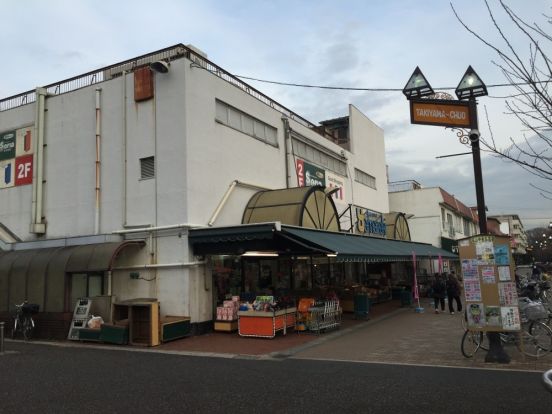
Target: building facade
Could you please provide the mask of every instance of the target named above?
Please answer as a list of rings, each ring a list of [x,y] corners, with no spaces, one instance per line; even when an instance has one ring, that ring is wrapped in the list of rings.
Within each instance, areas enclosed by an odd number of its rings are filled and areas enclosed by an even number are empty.
[[[223,259],[211,259],[208,249],[197,255],[188,238],[194,230],[245,224],[244,209],[257,192],[314,186],[328,196],[335,207],[335,219],[340,230],[384,237],[383,215],[389,211],[383,130],[350,104],[347,116],[315,125],[250,86],[207,59],[200,50],[180,44],[0,101],[0,170],[4,179],[0,189],[0,249],[0,314],[25,299],[38,303],[45,314],[67,319],[78,297],[106,295],[122,300],[137,298],[156,298],[161,302],[161,315],[189,315],[193,323],[201,324],[212,320],[217,295],[213,293],[218,283],[214,275],[234,266]],[[324,251],[312,242],[295,240],[294,246],[309,246],[310,251]],[[309,226],[327,231],[310,210]],[[257,265],[256,272],[277,273],[281,270]],[[320,218],[319,203],[326,195],[313,197]],[[374,226],[364,217],[373,216]],[[234,262],[241,260],[242,248]],[[272,232],[282,229],[275,223]],[[315,194],[309,190],[304,197]]]
[[[522,222],[519,216],[515,214],[507,214],[503,215],[494,215],[489,217],[500,221],[500,228],[501,232],[510,236],[511,238],[511,245],[512,253],[518,255],[522,255],[527,253],[528,241],[526,233]]]

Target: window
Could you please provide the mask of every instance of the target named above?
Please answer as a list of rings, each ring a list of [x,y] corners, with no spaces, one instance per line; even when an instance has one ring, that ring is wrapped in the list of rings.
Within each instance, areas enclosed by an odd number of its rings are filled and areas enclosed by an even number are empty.
[[[277,147],[277,129],[241,111],[221,101],[216,100],[216,121],[255,138],[266,143]]]
[[[464,234],[466,236],[470,236],[470,224],[469,220],[468,220],[464,218],[463,220]]]
[[[307,161],[315,163],[329,170],[346,177],[347,175],[347,166],[345,162],[329,154],[295,138],[292,139],[293,154]]]
[[[371,188],[376,189],[376,178],[360,170],[355,168],[355,181],[359,182]]]
[[[453,218],[452,214],[448,213],[447,214],[447,227],[449,232],[449,236],[452,237],[455,235],[453,222]]]
[[[446,227],[445,212],[444,208],[441,208],[442,225],[442,228],[445,229],[446,229]]]
[[[71,300],[71,310],[74,308],[79,298],[100,296],[104,293],[103,289],[104,285],[102,274],[95,274],[79,273],[71,275],[71,290],[70,294]]]
[[[140,177],[141,179],[145,179],[154,178],[155,176],[155,161],[153,155],[152,157],[142,158],[140,160]]]

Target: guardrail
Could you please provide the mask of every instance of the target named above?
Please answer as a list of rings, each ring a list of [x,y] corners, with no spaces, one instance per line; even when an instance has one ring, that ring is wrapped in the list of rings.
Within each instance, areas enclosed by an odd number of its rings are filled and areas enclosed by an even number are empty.
[[[544,371],[543,378],[544,384],[547,389],[551,392],[552,392],[552,369],[545,372]]]

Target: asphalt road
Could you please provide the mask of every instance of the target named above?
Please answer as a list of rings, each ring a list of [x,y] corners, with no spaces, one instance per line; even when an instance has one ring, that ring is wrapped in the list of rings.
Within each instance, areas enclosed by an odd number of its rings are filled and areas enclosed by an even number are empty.
[[[543,387],[540,373],[511,371],[430,367],[292,359],[262,360],[227,358],[213,358],[118,350],[64,347],[7,341],[5,354],[0,356],[0,413],[168,413],[172,412],[231,413],[408,413],[499,413],[510,412],[551,413],[552,395]]]

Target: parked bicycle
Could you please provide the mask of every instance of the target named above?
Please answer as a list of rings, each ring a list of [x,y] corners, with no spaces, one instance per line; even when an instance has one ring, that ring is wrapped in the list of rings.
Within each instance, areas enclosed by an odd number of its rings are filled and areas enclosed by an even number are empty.
[[[39,305],[27,303],[25,300],[21,305],[15,305],[16,311],[14,318],[13,326],[11,335],[13,340],[16,336],[17,332],[20,332],[25,340],[31,340],[35,326],[35,324],[32,315],[38,313],[39,309]]]
[[[520,332],[512,332],[500,333],[500,340],[505,344],[514,344],[524,354],[531,357],[537,358],[546,354],[552,351],[552,330],[547,324],[549,314],[543,303],[536,301],[532,301],[528,298],[520,298],[519,303],[520,315],[522,328]],[[461,344],[461,350],[463,355],[468,358],[473,357],[479,348],[488,351],[489,347],[487,341],[487,337],[483,332],[466,329],[463,336]]]

